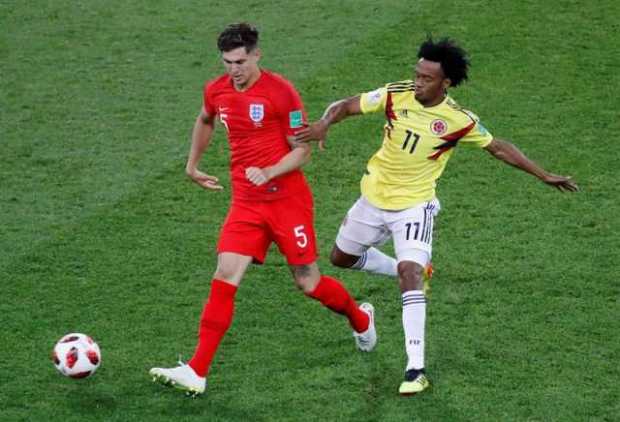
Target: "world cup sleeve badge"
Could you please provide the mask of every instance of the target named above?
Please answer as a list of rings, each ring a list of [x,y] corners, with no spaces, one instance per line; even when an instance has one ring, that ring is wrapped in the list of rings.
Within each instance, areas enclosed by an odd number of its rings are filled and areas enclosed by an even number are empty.
[[[295,129],[303,127],[303,114],[301,110],[294,110],[289,113],[289,125],[291,129]]]
[[[259,125],[262,121],[264,117],[264,104],[257,104],[251,103],[249,109],[249,116],[252,121],[256,124]]]

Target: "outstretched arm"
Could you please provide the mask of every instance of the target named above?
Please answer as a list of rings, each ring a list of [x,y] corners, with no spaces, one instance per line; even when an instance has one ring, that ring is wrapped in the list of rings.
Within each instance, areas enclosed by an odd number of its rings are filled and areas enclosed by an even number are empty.
[[[494,138],[489,145],[484,148],[494,157],[510,165],[518,168],[536,177],[545,183],[556,188],[561,191],[567,191],[574,192],[579,190],[577,184],[568,176],[555,175],[546,171],[530,159],[524,154],[512,143],[502,139]]]
[[[330,104],[326,109],[321,119],[300,130],[295,137],[295,142],[302,142],[319,141],[319,148],[323,150],[329,126],[342,120],[350,116],[361,114],[360,99],[360,95],[336,101]]]

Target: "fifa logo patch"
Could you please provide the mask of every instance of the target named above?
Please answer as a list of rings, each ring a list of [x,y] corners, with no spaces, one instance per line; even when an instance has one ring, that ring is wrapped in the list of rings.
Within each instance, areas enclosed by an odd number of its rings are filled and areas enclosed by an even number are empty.
[[[437,136],[440,136],[444,134],[447,130],[447,124],[444,120],[440,119],[434,119],[430,124],[430,129],[433,134]]]
[[[302,110],[294,110],[296,111],[291,111],[289,114],[289,125],[291,129],[299,128],[303,127],[303,115],[301,111]]]
[[[262,104],[250,104],[249,111],[249,115],[252,121],[257,123],[262,121],[264,117],[264,105]]]

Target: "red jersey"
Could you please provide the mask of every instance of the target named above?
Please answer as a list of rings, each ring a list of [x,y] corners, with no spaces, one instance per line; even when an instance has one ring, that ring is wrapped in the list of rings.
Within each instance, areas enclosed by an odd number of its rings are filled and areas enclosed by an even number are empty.
[[[269,200],[278,199],[309,190],[302,172],[298,169],[279,176],[260,186],[256,186],[245,178],[245,170],[249,167],[263,168],[278,163],[291,149],[286,138],[307,123],[305,111],[300,97],[292,84],[279,75],[262,69],[258,80],[246,91],[240,92],[235,89],[230,76],[226,74],[207,82],[204,89],[204,110],[210,116],[218,115],[220,121],[227,130],[231,153],[231,175],[233,200]]]

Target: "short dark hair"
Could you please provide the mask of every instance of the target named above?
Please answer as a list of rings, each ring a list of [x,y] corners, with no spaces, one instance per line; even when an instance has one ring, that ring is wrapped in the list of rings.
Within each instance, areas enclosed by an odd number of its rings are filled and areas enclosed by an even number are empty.
[[[467,74],[470,63],[466,51],[457,45],[455,41],[448,38],[444,38],[435,43],[432,38],[428,36],[427,40],[422,43],[418,52],[418,58],[422,58],[434,62],[439,62],[444,73],[451,82],[451,86],[456,87],[468,78]]]
[[[245,47],[247,53],[255,49],[258,43],[259,33],[255,27],[248,23],[243,22],[241,23],[234,23],[227,26],[219,36],[217,42],[218,49],[222,52],[230,51],[241,47]]]

